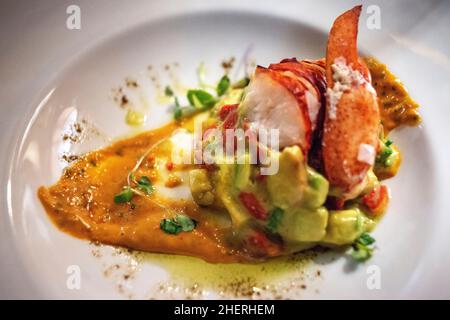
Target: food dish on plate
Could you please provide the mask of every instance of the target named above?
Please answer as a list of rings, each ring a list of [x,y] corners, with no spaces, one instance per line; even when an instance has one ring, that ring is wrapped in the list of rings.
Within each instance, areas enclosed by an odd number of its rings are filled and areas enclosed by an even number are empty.
[[[169,86],[165,92],[174,102],[174,121],[158,129],[119,141],[108,147],[87,154],[68,167],[55,185],[38,189],[38,195],[52,221],[62,230],[80,238],[152,252],[163,252],[196,256],[211,262],[253,262],[300,251],[320,245],[328,247],[353,246],[352,255],[356,260],[367,260],[372,254],[374,239],[369,235],[387,208],[391,191],[380,182],[395,175],[401,163],[401,153],[388,138],[388,133],[401,125],[417,125],[420,121],[417,106],[399,80],[374,58],[359,56],[356,43],[361,6],[357,6],[338,17],[330,31],[325,58],[317,60],[286,59],[267,67],[257,66],[251,77],[233,83],[226,74],[213,89],[194,89],[187,92],[186,106],[181,106],[179,98]],[[189,185],[191,198],[175,198],[167,196],[166,190]]]

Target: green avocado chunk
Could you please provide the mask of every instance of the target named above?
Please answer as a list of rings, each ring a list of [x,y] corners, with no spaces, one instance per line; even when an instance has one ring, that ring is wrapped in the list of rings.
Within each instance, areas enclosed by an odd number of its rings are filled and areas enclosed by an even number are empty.
[[[353,243],[363,232],[370,231],[374,228],[375,222],[367,217],[365,215],[359,208],[351,208],[353,209],[331,211],[330,210],[326,235],[323,240],[325,243],[337,245],[343,245]]]
[[[297,146],[292,146],[284,149],[278,156],[279,168],[276,174],[267,176],[267,188],[273,205],[285,209],[299,204],[302,199],[307,183],[307,174],[305,161],[301,149]]]
[[[241,162],[236,164],[235,173],[235,178],[234,183],[237,189],[240,190],[244,190],[249,187],[251,183],[250,181],[251,171],[250,157],[247,153],[243,158]]]
[[[239,227],[246,223],[250,218],[245,209],[235,198],[236,190],[234,183],[235,177],[236,166],[228,164],[222,164],[220,166],[216,188],[217,195],[229,213],[233,224],[235,227]]]
[[[292,242],[314,242],[322,240],[326,233],[326,229],[328,220],[328,209],[321,207],[314,210],[300,209],[293,211],[285,215],[278,229],[278,233],[282,236],[285,241]]]
[[[327,197],[328,192],[329,188],[329,182],[320,174],[311,168],[307,166],[308,181],[308,185],[305,190],[304,195],[302,202],[302,206],[310,209],[314,209],[319,207],[323,205]]]

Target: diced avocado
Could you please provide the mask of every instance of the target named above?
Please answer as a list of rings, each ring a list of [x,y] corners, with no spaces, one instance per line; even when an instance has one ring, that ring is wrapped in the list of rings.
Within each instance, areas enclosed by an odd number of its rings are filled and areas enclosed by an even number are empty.
[[[329,187],[329,182],[320,174],[311,168],[307,166],[308,181],[308,185],[305,190],[302,202],[302,206],[312,209],[317,208],[323,205],[326,199],[328,193]]]
[[[286,147],[278,156],[279,169],[276,174],[267,176],[267,188],[273,205],[281,208],[286,209],[300,203],[303,197],[307,182],[306,164],[301,150],[298,146]]]
[[[246,154],[243,159],[243,161],[238,161],[244,163],[238,163],[236,164],[235,173],[235,178],[234,182],[235,186],[238,190],[243,190],[247,188],[248,188],[251,183],[250,179],[251,173],[251,169],[250,158],[248,154]]]
[[[218,178],[216,188],[216,194],[220,199],[223,204],[228,211],[232,220],[234,227],[239,227],[245,223],[249,219],[249,215],[247,214],[245,209],[236,199],[234,189],[235,191],[234,183],[235,169],[235,165],[226,164],[222,164],[219,169]]]
[[[321,206],[320,208],[313,210],[300,209],[294,212],[284,215],[283,219],[277,231],[283,238],[287,242],[309,242],[322,240],[326,233],[328,218],[328,210]]]
[[[351,244],[364,232],[369,231],[374,227],[375,222],[365,216],[362,211],[355,207],[351,209],[343,210],[330,211],[329,216],[327,230],[323,242],[338,245]]]
[[[189,181],[191,193],[194,200],[197,204],[207,206],[213,204],[214,198],[213,188],[210,181],[208,177],[207,171],[204,169],[194,169],[189,172]]]

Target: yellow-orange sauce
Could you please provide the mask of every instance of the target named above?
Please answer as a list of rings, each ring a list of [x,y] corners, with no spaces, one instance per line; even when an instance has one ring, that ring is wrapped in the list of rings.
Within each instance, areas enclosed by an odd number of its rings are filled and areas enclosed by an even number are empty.
[[[421,123],[421,118],[418,112],[418,104],[409,96],[408,92],[400,80],[387,69],[387,66],[372,57],[367,57],[365,61],[370,71],[372,80],[372,84],[377,93],[379,100],[380,113],[383,126],[386,133],[387,133],[401,125],[416,126]]]
[[[49,188],[39,187],[38,195],[52,221],[63,231],[80,238],[152,252],[162,252],[196,256],[212,262],[236,262],[245,260],[244,256],[228,247],[226,242],[223,223],[217,213],[213,214],[189,200],[175,200],[159,196],[157,191],[151,197],[134,196],[131,203],[114,203],[114,197],[126,183],[127,176],[139,159],[152,145],[168,137],[178,127],[174,124],[169,124],[159,129],[141,134],[135,137],[118,142],[104,149],[90,153],[66,169],[59,181]],[[164,218],[171,218],[174,213],[184,213],[199,222],[196,229],[191,232],[182,232],[177,235],[167,234],[160,229],[160,221]],[[158,171],[162,170],[155,159],[166,156],[167,150],[160,148],[147,156],[135,176],[148,176],[155,183],[159,178]],[[169,212],[160,206],[171,208]]]

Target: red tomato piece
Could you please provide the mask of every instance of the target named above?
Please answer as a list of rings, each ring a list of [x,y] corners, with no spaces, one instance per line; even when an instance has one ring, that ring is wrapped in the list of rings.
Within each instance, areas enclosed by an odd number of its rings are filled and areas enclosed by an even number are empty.
[[[388,187],[384,185],[380,185],[371,190],[368,194],[364,195],[362,199],[362,203],[374,214],[381,214],[385,209],[387,205],[389,198],[389,191]]]
[[[242,192],[239,194],[239,198],[241,202],[252,216],[256,218],[256,219],[265,220],[268,218],[268,213],[264,208],[256,197],[253,193],[246,192]]]

